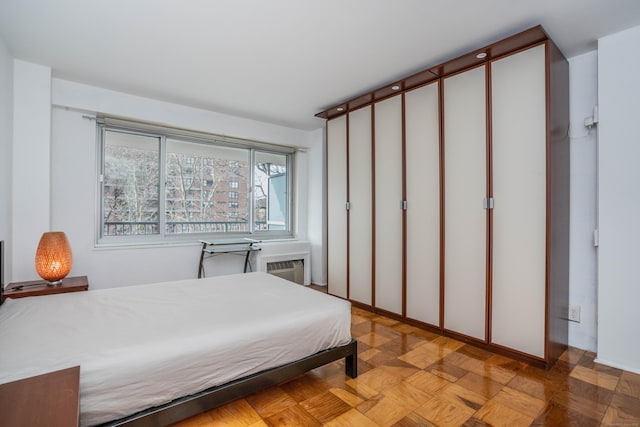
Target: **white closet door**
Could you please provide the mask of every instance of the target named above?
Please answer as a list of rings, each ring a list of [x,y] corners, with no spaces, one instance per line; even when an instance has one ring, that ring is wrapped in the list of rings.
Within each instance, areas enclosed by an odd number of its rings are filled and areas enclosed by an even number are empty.
[[[398,314],[402,315],[402,279],[403,243],[402,176],[403,172],[402,157],[402,96],[396,96],[376,104],[374,112],[375,120],[375,258],[375,307]]]
[[[406,218],[407,223],[406,296],[406,316],[439,327],[440,303],[440,189],[438,83],[433,84],[405,93],[406,171],[406,192],[408,204]]]
[[[483,200],[486,196],[486,101],[485,66],[444,79],[444,180],[445,214],[444,299],[444,328],[478,339],[485,340],[486,290],[486,212],[483,206]]]
[[[372,166],[371,146],[372,142],[371,121],[371,107],[365,107],[349,114],[349,192],[350,200],[349,223],[349,299],[369,305],[372,304]]]
[[[544,358],[545,311],[546,221],[546,152],[545,45],[522,52],[492,63],[493,173],[493,185],[495,204],[493,212],[493,263],[491,336],[494,343]]]
[[[346,115],[327,121],[327,215],[328,227],[327,235],[328,293],[347,299],[347,212],[346,208],[347,196],[347,140]]]

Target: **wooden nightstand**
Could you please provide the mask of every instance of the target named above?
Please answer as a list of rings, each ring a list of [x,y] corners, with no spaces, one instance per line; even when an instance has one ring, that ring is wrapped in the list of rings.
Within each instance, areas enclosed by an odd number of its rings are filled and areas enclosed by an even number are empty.
[[[2,404],[2,425],[11,426],[35,426],[60,427],[79,426],[79,380],[80,366],[71,368],[23,379],[0,385],[0,400]]]
[[[86,291],[89,286],[87,276],[79,276],[64,278],[61,284],[52,286],[41,280],[11,283],[5,288],[3,296],[5,298],[18,298],[53,294],[62,293],[82,291]]]

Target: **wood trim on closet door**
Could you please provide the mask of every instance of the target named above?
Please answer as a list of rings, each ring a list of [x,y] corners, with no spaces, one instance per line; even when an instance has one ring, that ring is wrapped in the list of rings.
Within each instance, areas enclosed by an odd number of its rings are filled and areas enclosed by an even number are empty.
[[[324,208],[324,213],[326,220],[327,227],[326,238],[327,243],[324,249],[325,260],[325,265],[327,288],[327,293],[332,294],[330,290],[329,270],[330,266],[329,253],[330,238],[328,230],[329,218],[329,187],[328,183],[329,157],[329,119],[325,123],[325,144],[323,152],[325,161],[324,168],[325,173],[323,178],[324,190],[324,197],[327,202]],[[348,300],[348,285],[347,287],[346,297]]]
[[[375,147],[375,142],[376,138],[375,131],[375,103],[372,103],[370,111],[371,141],[371,188],[372,192],[371,203],[371,210],[372,218],[371,223],[372,229],[371,260],[371,306],[375,308],[376,306],[376,226],[376,184],[376,170]]]
[[[445,245],[445,206],[444,202],[445,192],[445,155],[444,144],[445,132],[444,127],[445,123],[444,112],[444,77],[438,80],[438,88],[439,106],[438,110],[439,118],[439,139],[440,183],[440,196],[439,200],[440,216],[440,296],[439,325],[440,330],[444,332],[445,288],[445,274],[444,269],[445,261],[444,257]]]
[[[551,239],[551,233],[550,226],[552,217],[550,211],[552,202],[551,191],[551,170],[552,166],[550,137],[551,133],[551,120],[552,116],[550,110],[551,90],[551,47],[548,40],[544,43],[545,49],[545,108],[546,126],[545,130],[546,138],[546,213],[546,239],[545,258],[546,262],[545,269],[545,322],[544,333],[545,337],[544,346],[544,356],[545,360],[551,359],[550,348],[551,311],[550,302],[550,297],[551,291],[549,282],[551,273],[550,269],[551,257],[550,243]],[[559,358],[559,354],[554,356]]]
[[[544,332],[545,336],[544,349],[544,359],[550,360],[550,325],[551,321],[550,304],[550,285],[549,281],[550,275],[550,264],[551,260],[550,245],[551,234],[550,229],[551,216],[550,209],[552,201],[551,194],[551,158],[550,153],[551,149],[550,145],[551,119],[550,105],[551,93],[550,81],[551,79],[551,47],[549,41],[545,41],[545,75],[546,79],[545,90],[546,112],[545,110],[546,122],[546,191],[546,249],[545,258],[546,262],[545,269],[545,327]]]
[[[486,233],[486,301],[485,340],[486,344],[491,342],[492,296],[492,280],[493,250],[493,208],[488,208],[486,214],[487,214]],[[491,62],[486,64],[485,76],[486,80],[486,166],[487,176],[486,180],[487,190],[487,199],[493,199],[493,167],[492,128],[492,89]]]
[[[402,214],[402,265],[401,290],[402,294],[401,298],[402,302],[402,317],[405,318],[407,314],[407,304],[406,300],[407,296],[407,213],[406,209],[403,209]],[[401,122],[402,166],[402,199],[406,204],[407,198],[407,182],[406,171],[407,167],[406,160],[406,112],[405,93],[402,93],[401,98]]]
[[[347,264],[346,275],[347,273],[346,282],[346,298],[350,300],[350,215],[350,210],[347,209],[346,213],[347,217],[346,222],[347,226],[346,231],[346,243],[347,247],[346,252]],[[346,175],[346,180],[347,190],[346,188],[347,203],[350,203],[350,176],[349,172],[350,168],[350,156],[349,133],[350,126],[349,122],[350,118],[350,113],[346,113],[346,124],[345,128],[346,136],[346,164],[347,168]]]

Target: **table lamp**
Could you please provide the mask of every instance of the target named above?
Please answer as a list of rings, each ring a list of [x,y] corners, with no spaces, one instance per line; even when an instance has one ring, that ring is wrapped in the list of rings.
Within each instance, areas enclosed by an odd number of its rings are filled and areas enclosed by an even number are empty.
[[[72,267],[72,254],[70,246],[64,232],[44,232],[38,245],[35,257],[35,265],[37,273],[50,285],[58,285],[62,283],[62,279],[69,274]]]

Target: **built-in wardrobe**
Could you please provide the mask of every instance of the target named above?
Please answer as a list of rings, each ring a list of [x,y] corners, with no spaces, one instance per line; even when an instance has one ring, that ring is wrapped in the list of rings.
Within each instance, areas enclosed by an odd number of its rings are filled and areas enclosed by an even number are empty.
[[[325,110],[317,115],[327,119],[327,256],[329,293],[350,300],[353,304],[454,338],[542,365],[552,364],[566,347],[568,330],[567,322],[569,250],[569,216],[568,63],[542,28],[538,26]]]

